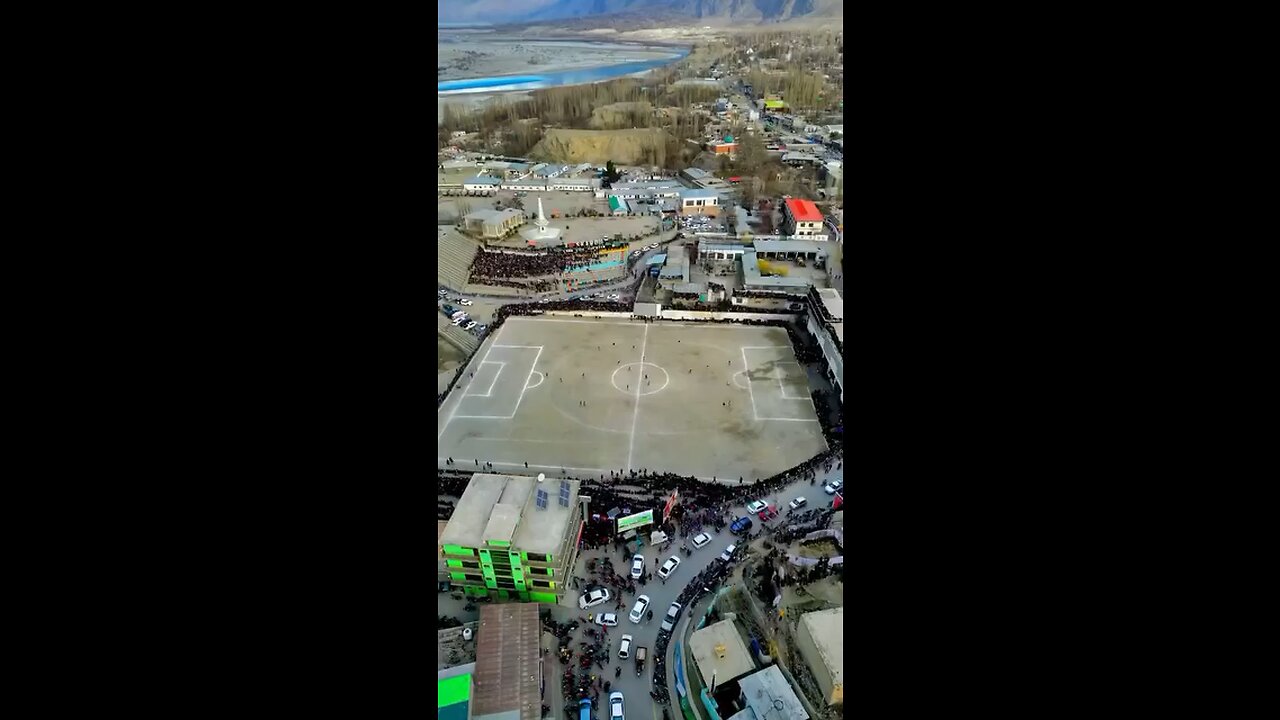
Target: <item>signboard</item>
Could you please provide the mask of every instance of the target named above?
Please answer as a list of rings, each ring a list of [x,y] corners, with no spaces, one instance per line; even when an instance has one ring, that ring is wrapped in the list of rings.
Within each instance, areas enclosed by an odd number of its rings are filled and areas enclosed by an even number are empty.
[[[663,510],[663,519],[664,523],[668,521],[671,512],[679,498],[679,493],[677,488],[673,493],[666,503]]]
[[[620,534],[646,525],[653,524],[653,510],[648,510],[633,515],[617,518],[617,533]]]

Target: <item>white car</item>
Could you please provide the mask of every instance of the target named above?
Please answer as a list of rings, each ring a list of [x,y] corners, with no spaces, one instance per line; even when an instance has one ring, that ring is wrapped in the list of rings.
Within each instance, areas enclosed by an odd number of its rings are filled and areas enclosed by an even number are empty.
[[[447,297],[448,293],[448,291],[444,290],[438,290],[438,297],[442,298]]]
[[[679,614],[682,607],[679,602],[673,602],[669,608],[665,617],[661,625],[661,629],[669,632],[673,630],[675,622]]]
[[[648,609],[650,602],[650,598],[646,595],[639,595],[629,615],[629,619],[634,623],[640,623]]]
[[[619,658],[624,659],[624,660],[629,658],[629,653],[633,640],[633,636],[628,634],[624,634],[621,639],[621,643],[618,654]]]
[[[711,541],[711,537],[707,533],[703,532],[698,534],[693,540],[692,543],[695,549],[700,549],[706,545]]]
[[[479,324],[474,321],[469,321],[463,328],[467,330],[471,330],[475,328]]]
[[[616,301],[620,299],[620,294],[616,293],[613,293],[608,296],[609,301],[610,300]]]
[[[829,495],[833,495],[837,492],[842,489],[843,485],[842,481],[836,480],[831,482],[824,487],[824,492]]]
[[[547,303],[551,302],[550,298],[543,297],[538,300],[539,303]]]
[[[624,713],[624,695],[620,692],[613,692],[610,696],[609,702],[610,704],[610,720],[625,720]]]
[[[466,316],[461,316],[456,318],[452,321],[452,325],[456,326],[460,325],[467,320]]]
[[[802,497],[798,497],[789,502],[789,507],[793,510],[799,509],[804,506],[807,502],[806,498]]]
[[[460,305],[466,306],[470,306],[474,304],[470,299],[460,298],[458,301]]]
[[[754,515],[769,506],[765,501],[756,500],[748,503],[746,507],[748,512]]]
[[[618,616],[614,613],[598,613],[594,620],[595,624],[608,627],[616,627],[618,624]]]
[[[681,563],[681,560],[677,557],[673,556],[666,561],[658,571],[657,573],[659,577],[665,579],[669,577]]]
[[[609,600],[611,596],[610,591],[606,588],[597,588],[587,592],[581,596],[579,601],[580,609],[586,609],[603,603]]]
[[[640,579],[643,573],[644,559],[642,555],[637,554],[633,558],[633,562],[630,574],[632,579]]]
[[[720,555],[720,559],[725,562],[729,562],[732,558],[732,556],[736,549],[736,544],[732,544]]]

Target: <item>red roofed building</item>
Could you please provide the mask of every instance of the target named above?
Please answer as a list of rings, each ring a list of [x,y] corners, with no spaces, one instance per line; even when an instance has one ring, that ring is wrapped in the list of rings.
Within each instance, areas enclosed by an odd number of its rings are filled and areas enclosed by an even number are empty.
[[[788,235],[812,235],[823,234],[823,215],[812,201],[793,198],[787,198],[784,203],[783,210],[784,217],[783,230]]]

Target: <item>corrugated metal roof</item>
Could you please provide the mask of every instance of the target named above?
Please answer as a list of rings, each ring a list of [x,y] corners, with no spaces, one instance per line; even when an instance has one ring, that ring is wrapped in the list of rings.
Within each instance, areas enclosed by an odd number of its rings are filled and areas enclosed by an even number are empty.
[[[512,603],[497,605],[483,605],[480,610],[480,625],[476,634],[477,652],[473,717],[518,711],[520,720],[538,720],[541,714],[538,672],[540,629],[537,603]]]

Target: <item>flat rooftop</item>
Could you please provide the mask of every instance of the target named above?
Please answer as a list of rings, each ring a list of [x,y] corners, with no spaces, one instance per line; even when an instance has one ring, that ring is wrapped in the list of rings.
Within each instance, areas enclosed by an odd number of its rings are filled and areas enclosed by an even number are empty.
[[[754,240],[753,245],[757,252],[791,252],[816,253],[823,258],[829,254],[826,244],[812,241],[794,240]]]
[[[748,720],[808,720],[809,716],[800,700],[778,666],[774,665],[760,671],[739,679],[738,683],[747,705],[745,709],[734,715],[729,719]]]
[[[476,632],[476,663],[473,717],[504,713],[518,713],[519,720],[538,720],[541,716],[541,700],[539,686],[540,628],[537,602],[481,606],[479,628]]]
[[[720,198],[720,193],[713,190],[698,188],[700,189],[687,189],[679,191],[681,199],[701,199]]]
[[[834,684],[843,684],[843,606],[829,610],[806,613],[801,618],[800,623],[806,627],[812,638],[823,662],[831,672]]]
[[[537,481],[536,477],[479,473],[473,476],[459,501],[440,541],[441,545],[455,545],[482,549],[488,540],[510,541],[512,547],[527,552],[554,553],[558,550],[574,510],[580,485],[577,480],[568,480],[570,492],[568,508],[559,505],[560,480],[550,478],[540,485],[548,494],[547,509],[538,509],[535,504]]]
[[[765,277],[761,275],[757,262],[758,258],[755,250],[747,250],[742,255],[742,264],[744,279],[744,284],[775,287],[780,289],[789,288],[807,288],[812,284],[810,279],[798,277]]]
[[[754,670],[755,665],[734,621],[723,620],[693,633],[689,640],[689,645],[704,683],[709,686],[714,673],[716,684],[728,682]]]
[[[483,222],[489,222],[498,223],[512,217],[523,217],[523,212],[513,208],[499,210],[490,210],[486,209],[473,211],[465,216],[465,220],[479,220]]]
[[[843,318],[843,298],[837,290],[830,288],[817,289],[819,299],[829,315],[835,320],[842,322]]]

